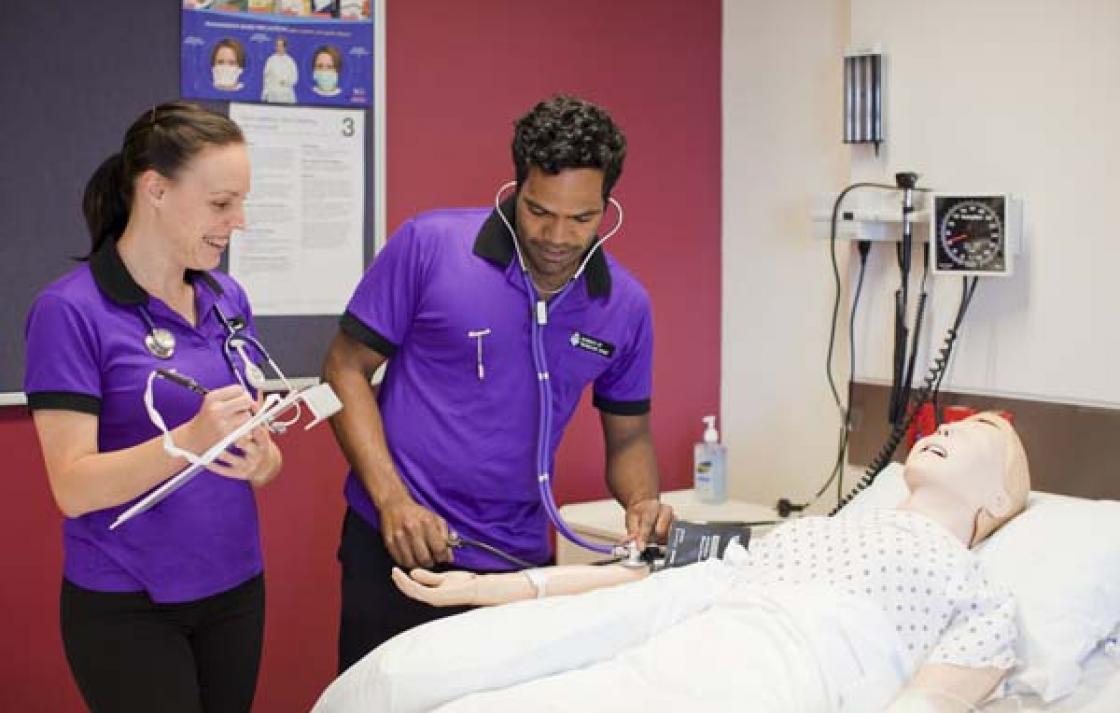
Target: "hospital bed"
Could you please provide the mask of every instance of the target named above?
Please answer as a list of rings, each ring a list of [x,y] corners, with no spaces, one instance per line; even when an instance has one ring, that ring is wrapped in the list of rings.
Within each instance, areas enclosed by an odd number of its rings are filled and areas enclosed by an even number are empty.
[[[977,550],[994,578],[1010,586],[1020,601],[1021,658],[1032,663],[1008,679],[1006,692],[980,708],[985,713],[1115,713],[1120,710],[1120,654],[1110,645],[1120,616],[1120,502],[1098,502],[1083,498],[1035,492],[1027,511]],[[891,507],[905,494],[900,465],[893,464],[839,516],[866,508]],[[354,688],[360,677],[341,678],[324,696],[314,713],[391,710],[372,705],[375,697]],[[411,674],[420,685],[437,685],[437,678],[467,671],[453,660],[443,674],[423,668],[433,659],[423,653],[451,643],[434,635],[449,630],[443,622],[435,622],[424,639],[416,643],[412,656],[419,662]],[[461,652],[471,652],[475,658],[487,656],[486,641],[457,641]],[[371,677],[356,685],[370,687]]]

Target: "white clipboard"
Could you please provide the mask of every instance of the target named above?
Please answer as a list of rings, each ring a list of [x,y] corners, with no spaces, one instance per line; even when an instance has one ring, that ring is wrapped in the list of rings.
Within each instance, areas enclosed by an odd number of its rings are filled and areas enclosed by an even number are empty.
[[[260,411],[242,425],[211,446],[200,458],[203,464],[191,464],[172,477],[119,515],[108,528],[113,530],[138,515],[148,510],[190,481],[201,472],[230,446],[262,424],[267,424],[302,399],[307,403],[316,418],[304,428],[309,429],[340,409],[341,405],[328,384],[322,383],[306,389],[291,392]]]

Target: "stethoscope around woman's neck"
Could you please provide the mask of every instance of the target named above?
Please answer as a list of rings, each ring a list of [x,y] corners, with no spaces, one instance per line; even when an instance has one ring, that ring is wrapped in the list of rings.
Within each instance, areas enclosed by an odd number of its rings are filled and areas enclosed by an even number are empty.
[[[246,332],[247,324],[239,317],[229,318],[221,308],[219,295],[215,293],[215,300],[211,308],[226,332],[222,347],[223,355],[232,373],[245,389],[259,390],[266,385],[266,376],[263,370],[252,360],[247,352],[248,347],[255,349],[283,385],[286,391],[293,391],[292,385],[261,342]],[[146,305],[138,304],[138,311],[148,330],[144,338],[144,345],[151,355],[162,360],[168,360],[173,357],[176,347],[176,339],[170,330],[155,325],[154,320]],[[238,369],[233,357],[235,353],[239,356],[244,370],[244,377]]]
[[[221,324],[225,332],[222,344],[223,357],[230,371],[247,393],[260,393],[267,383],[264,370],[251,359],[247,349],[251,346],[267,364],[290,396],[295,389],[261,342],[247,332],[248,325],[243,318],[227,316],[220,306],[221,295],[215,291],[211,309]],[[153,369],[147,378],[143,400],[150,422],[162,432],[164,450],[174,457],[182,457],[192,464],[206,467],[209,463],[203,457],[177,446],[164,420],[155,405],[154,382],[160,377],[172,380],[204,396],[208,391],[188,375],[180,374],[174,369]],[[142,303],[136,306],[148,329],[144,339],[145,346],[151,355],[162,360],[170,360],[175,353],[176,339],[170,330],[156,326],[147,306]],[[291,404],[295,414],[283,420],[275,416],[268,421],[268,428],[275,433],[282,433],[301,418],[302,408],[298,400]],[[265,411],[283,398],[272,393],[262,404]],[[239,356],[244,374],[238,368],[234,354]]]

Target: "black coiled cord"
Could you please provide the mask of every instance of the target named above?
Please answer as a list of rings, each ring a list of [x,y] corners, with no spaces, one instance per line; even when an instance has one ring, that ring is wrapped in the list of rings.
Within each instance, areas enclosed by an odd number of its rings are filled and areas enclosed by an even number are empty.
[[[879,473],[886,467],[921,406],[929,400],[938,386],[948,365],[954,344],[958,336],[963,319],[977,286],[978,278],[972,276],[971,281],[965,276],[963,285],[961,302],[953,325],[948,329],[944,342],[916,396],[911,401],[904,418],[895,423],[887,440],[865,471],[861,478],[847,495],[843,497],[829,515],[834,515],[853,500],[856,495],[870,486]]]

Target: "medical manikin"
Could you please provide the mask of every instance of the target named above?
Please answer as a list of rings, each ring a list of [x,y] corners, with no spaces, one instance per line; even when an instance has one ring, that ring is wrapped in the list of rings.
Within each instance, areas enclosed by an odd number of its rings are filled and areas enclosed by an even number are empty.
[[[465,692],[451,683],[444,698],[434,680],[475,679],[473,694],[445,706],[446,711],[505,710],[545,697],[547,710],[634,710],[659,702],[679,702],[689,710],[724,710],[731,706],[766,711],[970,711],[989,696],[1014,664],[1015,610],[1011,594],[985,580],[970,549],[1024,509],[1030,487],[1026,454],[1012,426],[998,415],[986,413],[946,426],[913,446],[903,473],[911,495],[894,510],[804,518],[786,523],[750,543],[750,551],[731,547],[724,558],[647,576],[647,570],[620,566],[564,566],[493,575],[393,571],[394,582],[409,596],[436,606],[466,604],[487,605],[579,593],[586,594],[473,611],[388,641],[330,687],[315,710],[324,713],[344,712],[357,687],[367,687],[362,710],[405,710],[432,707]],[[492,659],[493,672],[459,662],[468,655],[448,654],[453,663],[426,670],[429,688],[417,699],[402,689],[409,657],[428,657],[441,640],[436,626],[447,627],[448,640],[471,641],[472,626],[477,628],[472,658]],[[369,692],[380,687],[389,693],[374,704]]]

